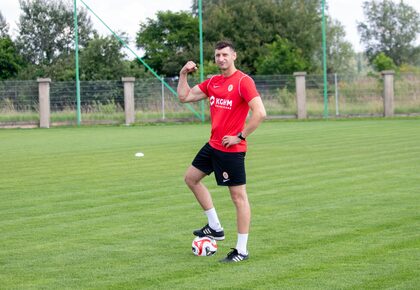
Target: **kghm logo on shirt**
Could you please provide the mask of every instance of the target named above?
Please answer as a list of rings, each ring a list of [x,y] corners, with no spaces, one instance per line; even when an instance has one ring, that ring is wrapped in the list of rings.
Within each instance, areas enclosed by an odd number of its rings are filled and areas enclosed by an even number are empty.
[[[226,99],[220,98],[216,98],[213,96],[211,96],[210,99],[210,105],[213,106],[213,105],[218,108],[232,110],[233,100]]]

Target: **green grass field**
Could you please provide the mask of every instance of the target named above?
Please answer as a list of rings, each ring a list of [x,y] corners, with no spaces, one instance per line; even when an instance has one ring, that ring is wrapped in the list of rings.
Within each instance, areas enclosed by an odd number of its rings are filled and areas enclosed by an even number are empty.
[[[247,158],[248,190],[253,216],[249,245],[250,260],[237,264],[222,264],[218,262],[236,243],[236,228],[234,208],[226,188],[216,186],[212,175],[205,180],[211,191],[227,238],[219,244],[219,252],[214,257],[194,257],[191,251],[192,230],[207,223],[204,215],[183,181],[183,174],[197,151],[208,139],[209,125],[196,124],[120,127],[98,127],[0,130],[0,289],[233,289],[419,289],[420,278],[420,119],[317,121],[266,122],[250,137]],[[135,152],[144,152],[145,158],[134,158]]]

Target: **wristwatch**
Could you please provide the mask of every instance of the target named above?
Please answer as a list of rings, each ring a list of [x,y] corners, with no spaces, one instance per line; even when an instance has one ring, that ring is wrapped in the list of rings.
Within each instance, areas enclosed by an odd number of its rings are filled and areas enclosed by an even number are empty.
[[[245,139],[247,138],[243,137],[242,132],[239,132],[237,136],[238,138],[242,140],[247,140]]]

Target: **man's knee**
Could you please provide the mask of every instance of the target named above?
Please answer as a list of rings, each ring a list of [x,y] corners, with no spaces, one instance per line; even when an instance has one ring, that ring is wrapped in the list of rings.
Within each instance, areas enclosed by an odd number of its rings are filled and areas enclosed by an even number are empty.
[[[197,183],[195,179],[190,175],[186,174],[184,177],[184,182],[189,186],[195,185]]]
[[[232,201],[237,205],[243,205],[248,203],[248,200],[246,191],[244,185],[242,188],[242,186],[240,187],[230,188],[231,196]]]
[[[200,176],[195,175],[188,172],[187,172],[184,177],[184,181],[187,185],[191,187],[196,185],[199,184],[202,178],[200,178]]]
[[[200,183],[200,181],[204,178],[205,174],[194,167],[192,165],[187,171],[185,174],[184,179],[185,183],[189,186],[194,186]]]

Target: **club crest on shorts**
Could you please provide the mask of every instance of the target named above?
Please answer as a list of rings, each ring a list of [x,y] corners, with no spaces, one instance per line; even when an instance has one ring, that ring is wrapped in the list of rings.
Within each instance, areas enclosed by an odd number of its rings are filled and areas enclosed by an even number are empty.
[[[223,172],[222,175],[225,180],[228,180],[229,178],[229,176],[227,172]]]

